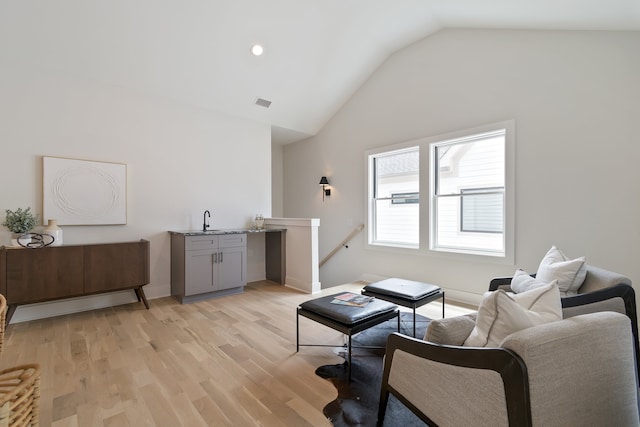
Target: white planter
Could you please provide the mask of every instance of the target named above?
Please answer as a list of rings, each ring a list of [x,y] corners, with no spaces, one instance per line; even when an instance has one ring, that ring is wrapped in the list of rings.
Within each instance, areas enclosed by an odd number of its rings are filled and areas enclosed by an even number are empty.
[[[63,242],[63,231],[57,224],[57,220],[53,219],[49,219],[47,227],[44,228],[43,233],[52,236],[54,240],[51,246],[62,246]]]

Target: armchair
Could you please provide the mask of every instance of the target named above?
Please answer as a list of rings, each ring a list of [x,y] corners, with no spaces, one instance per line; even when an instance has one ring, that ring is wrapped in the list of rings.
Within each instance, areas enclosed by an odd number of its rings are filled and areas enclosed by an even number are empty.
[[[587,264],[587,272],[584,282],[578,290],[578,295],[563,297],[561,301],[563,309],[563,319],[583,314],[605,311],[612,311],[624,314],[631,320],[631,326],[634,339],[634,350],[636,357],[636,367],[640,373],[640,349],[635,292],[628,277],[608,270],[593,266]],[[491,279],[489,287],[489,291],[500,289],[507,291],[512,291],[510,287],[512,277],[502,277]]]
[[[498,348],[463,347],[444,343],[437,344],[394,333],[388,338],[381,389],[378,424],[382,426],[390,392],[429,425],[498,425],[521,426],[612,425],[626,426],[639,424],[635,363],[631,326],[628,317],[614,312],[601,312],[581,315],[525,329],[509,335]],[[457,327],[468,328],[468,322],[459,322],[452,318],[432,322],[452,322]]]
[[[631,286],[631,280],[627,277],[618,273],[587,264],[586,266],[587,270],[586,276],[582,284],[578,289],[578,295],[587,293],[621,284],[625,284]],[[501,277],[492,279],[490,283],[489,290],[492,291],[501,288],[509,291],[512,289],[509,287],[512,277]],[[535,278],[535,273],[531,275]],[[574,298],[575,296],[567,298]]]

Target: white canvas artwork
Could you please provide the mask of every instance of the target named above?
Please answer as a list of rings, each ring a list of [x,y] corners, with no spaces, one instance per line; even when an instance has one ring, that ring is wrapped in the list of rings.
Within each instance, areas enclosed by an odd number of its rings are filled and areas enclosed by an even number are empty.
[[[103,225],[126,224],[126,164],[121,164],[51,157],[43,157],[43,220],[56,219],[59,225]]]

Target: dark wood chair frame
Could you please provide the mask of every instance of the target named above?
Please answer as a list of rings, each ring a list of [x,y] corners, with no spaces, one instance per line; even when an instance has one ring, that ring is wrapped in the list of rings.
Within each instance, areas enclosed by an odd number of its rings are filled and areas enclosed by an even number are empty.
[[[437,425],[427,415],[423,413],[404,397],[388,383],[391,368],[396,350],[402,351],[440,363],[455,366],[496,371],[501,376],[504,388],[509,426],[520,426],[527,427],[532,425],[528,372],[524,361],[514,352],[505,348],[467,348],[434,344],[400,334],[394,333],[388,337],[380,396],[377,426],[383,426],[389,394],[393,394],[396,398],[428,425],[433,426]]]

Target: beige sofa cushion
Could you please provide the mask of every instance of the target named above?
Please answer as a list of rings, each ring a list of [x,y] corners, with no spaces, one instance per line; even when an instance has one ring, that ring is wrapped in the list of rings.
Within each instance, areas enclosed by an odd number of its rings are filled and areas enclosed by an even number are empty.
[[[555,280],[548,282],[533,277],[528,273],[521,269],[517,269],[511,281],[511,290],[516,293],[520,293],[535,289],[541,287],[545,286],[551,283],[557,285],[559,281]]]
[[[476,318],[476,313],[448,318],[431,320],[425,333],[424,340],[437,344],[447,345],[462,346],[465,341],[475,326]]]
[[[504,338],[514,332],[542,324],[562,319],[562,310],[559,289],[554,283],[517,294],[510,294],[501,290],[485,293],[478,309],[476,324],[470,335],[464,342],[463,346],[480,347],[498,347]]]
[[[554,280],[557,280],[560,293],[562,297],[576,295],[578,290],[583,283],[587,274],[587,270],[584,256],[574,259],[570,259],[563,254],[557,247],[553,246],[545,255],[539,265],[536,275],[536,280],[548,283]]]

